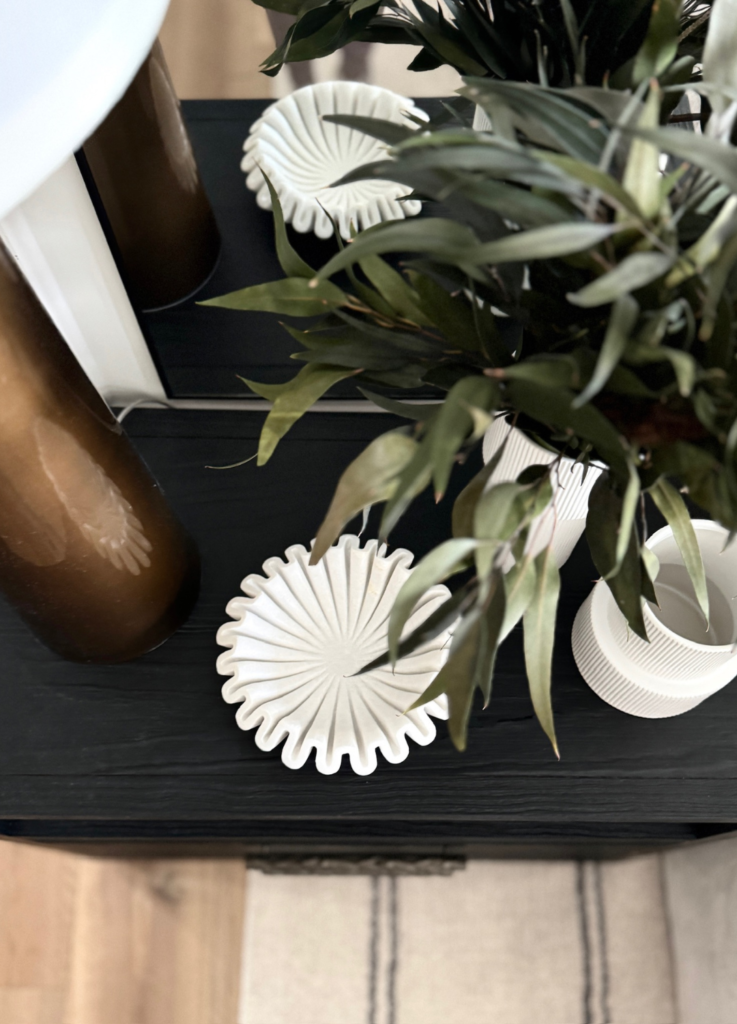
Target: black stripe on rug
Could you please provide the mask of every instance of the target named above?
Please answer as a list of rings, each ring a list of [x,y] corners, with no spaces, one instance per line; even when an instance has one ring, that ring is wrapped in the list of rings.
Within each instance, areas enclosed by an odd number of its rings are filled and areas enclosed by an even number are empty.
[[[379,932],[379,877],[371,877],[371,897],[369,941],[368,1011],[367,1024],[377,1024],[378,954]]]

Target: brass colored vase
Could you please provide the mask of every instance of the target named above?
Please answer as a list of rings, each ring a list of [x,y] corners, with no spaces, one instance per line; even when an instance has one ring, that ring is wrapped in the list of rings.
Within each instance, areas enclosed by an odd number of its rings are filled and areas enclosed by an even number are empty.
[[[159,645],[186,619],[196,599],[199,582],[199,563],[196,549],[105,403],[95,390],[4,247],[0,243],[0,587],[40,639],[65,658],[86,662],[116,662],[131,659]]]
[[[82,148],[112,231],[122,264],[122,272],[133,301],[143,311],[177,303],[198,289],[209,277],[218,259],[220,240],[215,220],[201,181],[188,134],[160,44],[156,43],[126,92]]]

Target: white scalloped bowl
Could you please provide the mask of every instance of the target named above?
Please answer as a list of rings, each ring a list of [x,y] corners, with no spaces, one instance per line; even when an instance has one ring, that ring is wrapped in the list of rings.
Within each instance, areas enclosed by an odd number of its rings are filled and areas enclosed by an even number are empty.
[[[428,116],[406,98],[386,89],[362,83],[338,81],[315,84],[301,88],[271,105],[253,125],[245,142],[241,169],[247,173],[246,186],[257,194],[257,204],[264,209],[271,210],[271,199],[261,171],[268,175],[279,196],[286,222],[302,233],[313,231],[319,238],[330,238],[334,231],[328,212],[334,218],[344,239],[351,238],[351,222],[356,230],[367,228],[382,221],[402,219],[420,213],[422,203],[417,200],[398,201],[409,192],[405,186],[390,181],[370,180],[332,187],[333,183],[358,166],[386,158],[388,149],[385,144],[358,131],[324,121],[323,115],[339,113],[371,116],[411,126],[407,112],[424,119]]]
[[[409,575],[413,554],[399,548],[390,555],[372,539],[362,548],[357,536],[343,535],[316,566],[309,566],[310,553],[300,544],[287,549],[284,560],[275,556],[262,565],[266,576],[250,575],[240,585],[247,596],[232,599],[225,610],[235,620],[220,627],[216,642],[229,649],[216,660],[218,673],[232,677],[221,688],[226,703],[242,703],[235,717],[242,730],[256,729],[256,745],[267,752],[283,741],[282,760],[289,768],[302,768],[314,748],[317,770],[326,775],[337,772],[346,754],[354,772],[366,776],[377,768],[377,748],[390,763],[399,763],[409,755],[408,738],[426,746],[436,737],[436,727],[430,717],[448,718],[446,696],[407,713],[407,709],[435,677],[447,658],[450,633],[448,629],[397,664],[355,675],[356,671],[386,650],[388,617],[397,593]],[[424,620],[450,595],[446,587],[439,585],[429,589],[415,608],[406,628],[407,634]]]

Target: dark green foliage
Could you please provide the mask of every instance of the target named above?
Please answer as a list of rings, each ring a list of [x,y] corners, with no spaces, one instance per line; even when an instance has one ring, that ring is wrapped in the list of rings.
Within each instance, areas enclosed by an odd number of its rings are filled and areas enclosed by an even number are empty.
[[[381,25],[401,23],[411,41],[424,40],[423,62],[446,60],[471,73],[462,91],[485,107],[496,129],[479,133],[450,118],[412,130],[353,123],[388,142],[387,160],[355,171],[347,179],[392,178],[425,197],[430,217],[379,225],[361,233],[315,273],[303,265],[288,244],[276,196],[275,239],[287,279],[241,291],[216,302],[233,307],[321,313],[308,332],[291,331],[306,365],[294,380],[277,388],[252,387],[275,401],[262,437],[261,462],[296,418],[334,381],[352,374],[360,387],[432,385],[438,402],[412,406],[378,395],[378,403],[409,420],[406,432],[380,438],[345,471],[318,539],[317,558],[352,516],[374,503],[385,503],[380,533],[386,538],[416,495],[431,482],[440,501],[453,469],[479,441],[495,415],[503,414],[559,459],[527,469],[517,480],[490,486],[493,460],[455,501],[452,538],[428,555],[397,600],[385,661],[413,650],[460,615],[447,665],[421,699],[449,693],[451,736],[461,749],[476,687],[488,702],[497,646],[522,619],[531,699],[542,726],[555,748],[550,688],[555,620],[560,581],[551,547],[535,546],[550,505],[562,456],[606,466],[591,494],[587,536],[594,562],[634,632],[647,640],[641,601],[654,599],[656,567],[639,531],[641,500],[649,493],[672,527],[703,612],[709,614],[703,567],[681,490],[730,530],[737,531],[737,367],[734,356],[737,291],[737,165],[730,105],[737,96],[737,0],[717,0],[718,40],[694,19],[694,3],[638,0],[498,2],[492,24],[479,3],[454,0],[449,21],[420,3],[412,19],[395,4]],[[400,642],[400,633],[424,587],[468,567],[476,574],[434,619]],[[689,79],[709,99],[710,119],[706,135],[667,126],[670,91]],[[349,12],[351,6],[332,0],[309,11]],[[600,87],[607,71],[615,72],[607,89]],[[356,18],[371,8],[354,4]]]

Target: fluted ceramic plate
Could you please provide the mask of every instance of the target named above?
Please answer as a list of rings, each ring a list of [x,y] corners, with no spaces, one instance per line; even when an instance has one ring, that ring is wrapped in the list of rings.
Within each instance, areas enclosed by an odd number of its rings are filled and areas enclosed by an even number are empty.
[[[434,678],[446,660],[451,632],[445,631],[396,665],[354,675],[386,649],[388,618],[394,599],[410,572],[412,553],[398,548],[390,555],[372,539],[362,548],[358,536],[343,535],[316,566],[309,566],[310,553],[301,545],[288,548],[283,559],[276,557],[264,562],[264,576],[250,574],[241,585],[246,596],[232,599],[225,610],[235,621],[223,625],[216,636],[219,644],[230,649],[218,657],[217,671],[231,677],[221,689],[226,702],[242,704],[235,717],[242,730],[257,728],[255,740],[261,750],[271,750],[284,741],[281,758],[288,767],[301,768],[315,749],[317,770],[327,775],[337,772],[346,754],[354,771],[364,776],[377,768],[377,749],[390,763],[399,763],[409,755],[408,738],[423,746],[435,739],[436,727],[430,716],[447,719],[447,701],[444,696],[417,709],[406,711]],[[422,597],[407,625],[407,633],[424,621],[450,594],[445,586],[434,586]]]
[[[397,220],[420,213],[421,203],[416,200],[398,201],[409,192],[405,186],[390,181],[368,180],[332,187],[333,183],[360,165],[386,158],[388,146],[358,131],[324,121],[323,115],[339,113],[371,116],[411,126],[407,112],[426,120],[426,115],[408,99],[386,89],[362,83],[337,81],[306,86],[272,104],[252,126],[244,144],[245,154],[240,167],[247,173],[246,186],[257,193],[257,203],[264,209],[271,209],[271,199],[261,171],[266,173],[277,191],[287,221],[300,233],[313,232],[322,238],[330,238],[334,232],[330,217],[335,218],[344,239],[351,237],[351,223],[357,231],[385,220]]]

